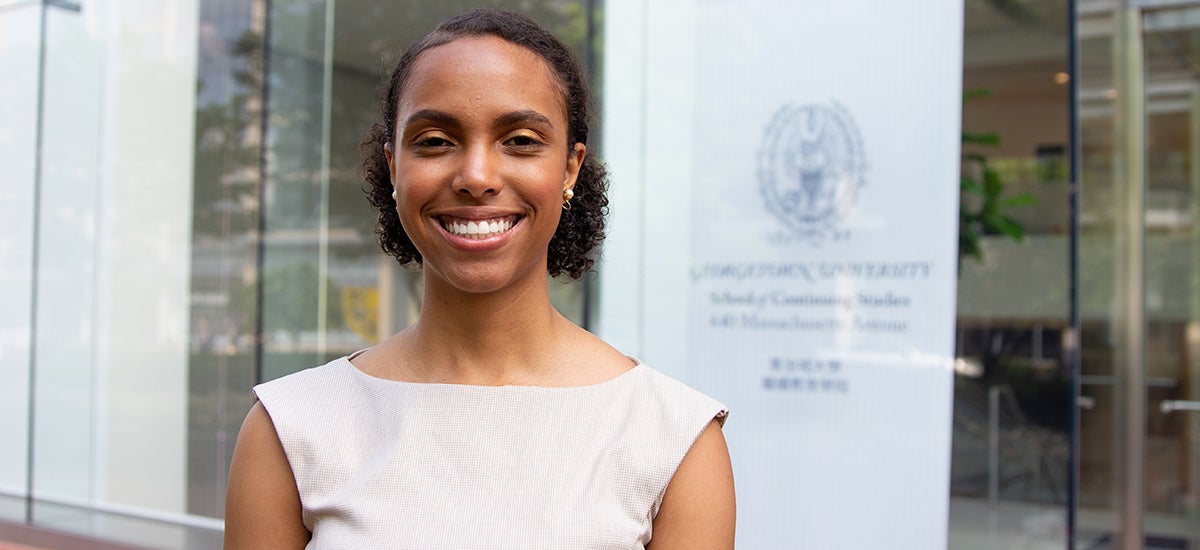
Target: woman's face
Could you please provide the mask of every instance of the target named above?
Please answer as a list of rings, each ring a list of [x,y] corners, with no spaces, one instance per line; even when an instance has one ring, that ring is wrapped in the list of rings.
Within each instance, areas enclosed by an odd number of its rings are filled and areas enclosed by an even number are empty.
[[[395,134],[387,150],[391,180],[397,194],[397,212],[405,231],[422,255],[427,285],[438,284],[430,276],[466,292],[494,292],[531,276],[545,282],[548,244],[558,225],[564,190],[573,187],[586,150],[582,143],[568,149],[566,109],[552,70],[537,54],[496,37],[463,37],[423,52],[414,63],[398,104]]]

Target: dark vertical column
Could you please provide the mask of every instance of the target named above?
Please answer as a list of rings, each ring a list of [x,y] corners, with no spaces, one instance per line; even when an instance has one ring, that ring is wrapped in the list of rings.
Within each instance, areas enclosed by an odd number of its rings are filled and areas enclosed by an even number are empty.
[[[1068,412],[1067,531],[1067,548],[1075,548],[1079,489],[1080,410],[1081,380],[1080,340],[1082,335],[1079,310],[1079,205],[1081,152],[1078,98],[1080,75],[1077,0],[1069,0],[1067,4],[1069,83],[1069,142],[1069,226],[1068,263],[1069,337],[1065,340],[1068,372]]]
[[[25,515],[26,523],[33,523],[33,501],[35,454],[34,430],[35,424],[37,339],[38,283],[40,240],[40,227],[44,100],[47,3],[43,3],[40,10],[39,21],[35,132],[35,160],[33,186],[31,261],[29,343],[28,407],[27,420],[26,492]]]
[[[261,58],[262,80],[260,95],[261,107],[258,164],[257,202],[259,206],[258,217],[256,251],[256,272],[259,276],[256,282],[254,333],[253,383],[257,384],[263,382],[264,343],[264,318],[263,314],[264,302],[264,280],[262,276],[265,268],[266,200],[266,187],[268,164],[268,148],[267,137],[269,129],[268,112],[270,105],[270,57],[272,0],[260,0],[265,18],[263,28]]]

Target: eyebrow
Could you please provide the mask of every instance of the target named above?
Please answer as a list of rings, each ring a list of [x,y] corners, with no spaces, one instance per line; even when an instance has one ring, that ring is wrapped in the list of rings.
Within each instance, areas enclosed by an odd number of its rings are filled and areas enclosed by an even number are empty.
[[[442,111],[430,109],[424,109],[412,113],[405,121],[401,128],[406,129],[414,124],[421,122],[431,123],[451,127],[456,127],[460,124],[457,118],[449,113]],[[508,126],[526,122],[533,122],[554,128],[554,124],[549,118],[534,110],[520,110],[503,114],[495,119],[495,123],[500,126]]]
[[[405,129],[419,122],[425,122],[449,126],[458,126],[457,119],[448,113],[440,111],[428,109],[424,109],[413,113],[407,118],[402,126]]]
[[[530,110],[521,110],[504,114],[496,119],[497,124],[503,126],[513,125],[524,122],[535,122],[549,127],[554,129],[554,125],[549,118],[536,111]]]

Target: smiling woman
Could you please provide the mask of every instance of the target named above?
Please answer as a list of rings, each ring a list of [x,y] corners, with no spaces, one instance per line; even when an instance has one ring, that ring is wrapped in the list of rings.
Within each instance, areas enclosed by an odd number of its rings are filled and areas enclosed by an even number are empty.
[[[396,211],[404,231],[424,261],[426,293],[439,294],[441,283],[476,292],[504,290],[509,286],[545,286],[548,245],[559,224],[564,195],[574,187],[587,148],[581,141],[568,145],[568,125],[558,83],[546,63],[534,52],[494,36],[462,38],[425,52],[415,62],[398,106],[396,133],[385,146],[389,178],[396,195]],[[508,231],[499,231],[500,224],[509,225]]]
[[[226,548],[731,548],[735,509],[731,466],[721,429],[727,411],[721,404],[619,352],[561,315],[550,303],[547,276],[581,277],[593,264],[592,251],[603,237],[605,171],[587,152],[590,92],[570,52],[551,34],[522,16],[495,10],[475,10],[448,20],[406,52],[385,84],[381,120],[364,139],[364,173],[383,248],[402,263],[421,265],[425,284],[421,314],[411,326],[367,350],[255,387],[259,402],[250,410],[239,436],[230,475],[226,516]]]

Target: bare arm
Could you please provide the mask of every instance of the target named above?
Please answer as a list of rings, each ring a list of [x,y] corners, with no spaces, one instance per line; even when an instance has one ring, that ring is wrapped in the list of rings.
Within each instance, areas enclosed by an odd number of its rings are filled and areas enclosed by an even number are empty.
[[[229,550],[268,549],[303,549],[309,541],[310,534],[302,523],[302,510],[296,483],[278,436],[267,412],[260,403],[256,403],[249,412],[240,430],[233,456],[226,496],[224,549]]]
[[[648,550],[671,550],[675,549],[702,550],[733,549],[736,512],[733,476],[729,453],[719,425],[714,420],[702,433],[686,455],[668,486],[658,513],[654,521],[652,535]]]

